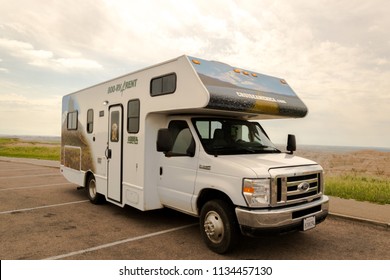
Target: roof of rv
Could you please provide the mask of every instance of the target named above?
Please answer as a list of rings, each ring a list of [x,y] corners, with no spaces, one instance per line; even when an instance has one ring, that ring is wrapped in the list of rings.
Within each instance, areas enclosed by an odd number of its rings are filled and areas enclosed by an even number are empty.
[[[307,113],[307,108],[287,83],[284,79],[277,78],[246,70],[242,68],[234,67],[227,64],[215,61],[210,61],[188,56],[187,58],[192,65],[210,95],[210,99],[206,108],[220,110],[246,112],[249,113],[285,117],[304,117]]]

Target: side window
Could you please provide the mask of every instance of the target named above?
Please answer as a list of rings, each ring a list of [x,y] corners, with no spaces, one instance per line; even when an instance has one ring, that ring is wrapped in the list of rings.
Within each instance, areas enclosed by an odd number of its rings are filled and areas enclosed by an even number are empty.
[[[252,142],[251,137],[252,139],[249,129],[249,127],[245,125],[244,124],[241,128],[241,140],[245,141],[246,142]]]
[[[172,151],[170,152],[170,156],[191,156],[191,157],[195,155],[195,143],[194,139],[186,122],[184,121],[171,121],[168,128],[172,136],[173,142]]]
[[[120,136],[119,120],[120,114],[119,116],[119,111],[115,111],[111,112],[111,122],[110,127],[111,129],[110,134],[110,138],[111,142],[119,142]]]
[[[177,77],[175,73],[170,74],[154,78],[151,80],[150,89],[150,95],[152,96],[156,96],[169,94],[174,93],[176,89]]]
[[[93,131],[94,115],[93,109],[89,109],[87,112],[87,123],[86,130],[87,128],[87,133],[92,133]]]
[[[140,100],[138,99],[134,99],[136,100],[130,100],[128,103],[128,110],[127,125],[127,129],[128,133],[137,133],[139,132],[140,114]]]
[[[72,111],[74,112],[69,112],[67,115],[67,129],[70,130],[77,130],[78,126],[78,111]]]

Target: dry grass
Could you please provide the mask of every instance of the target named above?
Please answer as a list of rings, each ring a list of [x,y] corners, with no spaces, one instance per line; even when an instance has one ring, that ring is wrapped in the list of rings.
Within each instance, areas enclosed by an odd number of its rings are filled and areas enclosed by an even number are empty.
[[[325,171],[325,193],[330,195],[348,199],[353,199],[363,201],[367,201],[382,204],[390,204],[390,152],[382,152],[374,150],[361,150],[353,152],[343,153],[324,152],[318,151],[315,152],[303,150],[296,154],[311,159],[321,164]]]

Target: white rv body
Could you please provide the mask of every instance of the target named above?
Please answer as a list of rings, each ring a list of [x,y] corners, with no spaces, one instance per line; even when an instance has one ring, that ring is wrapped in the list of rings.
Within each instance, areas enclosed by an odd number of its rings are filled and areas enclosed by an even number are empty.
[[[62,131],[61,172],[71,182],[88,188],[91,201],[98,202],[96,198],[102,198],[119,206],[129,205],[143,211],[168,207],[202,218],[202,208],[210,199],[219,202],[224,199],[223,208],[228,208],[243,233],[254,235],[257,230],[280,230],[292,227],[301,227],[303,223],[317,223],[325,219],[328,212],[328,199],[323,193],[322,167],[314,162],[288,154],[277,152],[274,148],[253,153],[227,150],[219,154],[212,146],[207,147],[216,137],[216,130],[222,133],[224,123],[230,124],[245,142],[255,141],[259,145],[264,139],[272,145],[259,125],[252,128],[262,135],[263,140],[250,138],[248,130],[252,125],[241,121],[276,118],[304,117],[308,110],[284,80],[232,67],[226,64],[185,56],[177,58],[100,84],[65,96],[62,103]],[[220,245],[220,240],[215,238],[215,233],[223,225],[214,223],[206,212],[204,220],[205,235],[209,237],[209,248],[222,254],[229,249],[232,242]],[[166,129],[166,142],[158,140],[161,129]],[[264,197],[256,199],[256,190],[266,191]],[[256,185],[262,180],[268,183],[269,187]],[[167,146],[156,148],[156,141]],[[295,190],[292,180],[297,179]],[[308,190],[314,193],[305,194]],[[180,151],[185,146],[187,150]]]

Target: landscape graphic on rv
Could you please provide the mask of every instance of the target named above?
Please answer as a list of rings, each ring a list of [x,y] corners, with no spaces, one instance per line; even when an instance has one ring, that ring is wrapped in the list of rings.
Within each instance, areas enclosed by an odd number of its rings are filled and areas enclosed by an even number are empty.
[[[79,121],[78,114],[87,113],[80,110],[77,100],[73,97],[65,95],[62,109],[63,115],[61,142],[62,143],[61,148],[61,164],[67,167],[77,170],[90,170],[94,172],[96,170],[92,154],[92,148],[85,134],[85,129],[81,122]],[[70,114],[74,113],[74,118],[70,118]]]
[[[189,57],[194,63],[192,64],[197,72],[200,79],[207,89],[210,95],[210,100],[207,108],[223,110],[240,111],[251,113],[293,117],[304,117],[308,111],[305,105],[298,97],[285,80],[238,68],[234,68],[230,65],[219,62],[203,60],[198,58]]]

